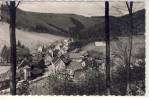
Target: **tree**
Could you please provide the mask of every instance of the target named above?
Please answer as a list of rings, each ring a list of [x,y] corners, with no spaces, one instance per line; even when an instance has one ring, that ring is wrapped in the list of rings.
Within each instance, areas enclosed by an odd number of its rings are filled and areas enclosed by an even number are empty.
[[[126,78],[127,76],[126,81],[126,87],[125,91],[126,93],[124,94],[130,94],[128,93],[130,90],[131,81],[130,68],[131,64],[132,50],[133,49],[132,46],[134,44],[132,44],[134,32],[133,19],[133,3],[135,2],[131,1],[129,2],[127,1],[126,0],[126,5],[128,10],[129,16],[129,18],[126,24],[127,24],[127,28],[126,26],[127,30],[127,33],[129,33],[128,36],[128,42],[126,46],[125,45],[124,54],[126,55],[121,55],[124,56],[125,59],[124,62],[126,70]],[[124,10],[125,9],[121,9],[117,7],[115,7],[117,11],[121,14],[122,14],[124,13],[120,10]],[[123,26],[125,26],[124,24]],[[121,43],[120,45],[122,45]],[[127,47],[127,51],[126,49]],[[125,54],[127,53],[127,55]]]
[[[4,6],[2,1],[0,8],[0,21],[4,20],[3,19],[3,12],[4,8],[3,10]]]
[[[71,34],[72,37],[78,39],[80,39],[81,34],[80,33],[81,30],[84,29],[84,25],[78,20],[72,17],[70,19],[75,26],[74,27],[70,27],[69,30]]]
[[[9,8],[10,22],[10,28],[9,26],[10,34],[10,48],[11,54],[10,58],[11,66],[10,71],[11,69],[10,76],[10,92],[12,95],[16,95],[16,36],[15,32],[16,24],[16,9],[18,6],[20,2],[20,0],[16,6],[16,1],[9,1],[10,3],[10,5],[7,1],[6,3]]]
[[[17,46],[20,47],[22,46],[21,42],[18,40]]]
[[[24,58],[28,58],[30,56],[30,52],[29,48],[28,48],[25,46],[21,44],[21,41],[19,45],[17,45],[17,62],[19,62],[23,60]]]
[[[1,52],[1,56],[5,62],[6,61],[9,62],[10,58],[10,50],[5,44],[4,47],[3,47]]]
[[[110,29],[109,25],[110,27],[109,22],[109,1],[105,1],[105,33],[106,37],[105,35],[106,43],[106,81],[107,95],[110,95]]]
[[[126,65],[127,71],[127,87],[126,85],[127,89],[126,88],[127,91],[127,95],[130,89],[131,80],[129,79],[131,79],[130,76],[131,78],[130,73],[131,60],[132,52],[132,47],[133,33],[134,35],[133,30],[133,1],[130,1],[130,3],[126,2],[126,3],[129,13],[130,21],[129,19],[130,23],[131,33],[130,32],[129,39],[130,47],[129,48],[129,52],[128,65]]]
[[[1,22],[3,18],[2,15],[2,11],[3,5],[1,3],[0,12],[0,20]]]

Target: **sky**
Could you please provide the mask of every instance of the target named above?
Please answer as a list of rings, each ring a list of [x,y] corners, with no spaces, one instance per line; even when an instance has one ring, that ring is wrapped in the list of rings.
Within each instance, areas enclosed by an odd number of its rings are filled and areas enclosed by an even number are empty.
[[[103,6],[105,6],[104,2],[21,2],[19,6],[20,9],[27,11],[35,12],[46,13],[61,13],[72,14],[76,14],[86,16],[88,17],[93,16],[104,16],[104,11],[105,7]],[[129,13],[128,12],[126,5],[124,1],[118,2],[118,1],[116,2],[110,2],[110,15],[115,16],[121,16]],[[135,2],[134,5],[133,10],[134,12],[140,10],[144,8],[144,3],[142,2]]]
[[[23,10],[35,12],[50,13],[67,13],[67,14],[69,13],[81,15],[89,17],[92,16],[104,16],[104,2],[41,2],[43,3],[39,2],[24,2],[19,5],[19,8]],[[110,2],[110,15],[116,16],[120,16],[128,13],[128,12],[125,2]],[[134,12],[144,8],[144,3],[142,2],[136,2],[138,3],[134,3]]]

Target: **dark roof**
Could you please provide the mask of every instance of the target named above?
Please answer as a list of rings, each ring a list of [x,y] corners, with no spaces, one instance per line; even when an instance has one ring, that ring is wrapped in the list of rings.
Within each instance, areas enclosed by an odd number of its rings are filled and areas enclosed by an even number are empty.
[[[55,57],[52,61],[56,66],[60,61],[64,61],[60,59],[62,58],[59,57]]]
[[[32,56],[32,62],[37,63],[41,60],[43,59],[43,54],[39,53],[40,54],[34,54],[36,55]]]
[[[64,55],[60,56],[60,58],[67,66],[71,61],[72,60],[68,57]]]

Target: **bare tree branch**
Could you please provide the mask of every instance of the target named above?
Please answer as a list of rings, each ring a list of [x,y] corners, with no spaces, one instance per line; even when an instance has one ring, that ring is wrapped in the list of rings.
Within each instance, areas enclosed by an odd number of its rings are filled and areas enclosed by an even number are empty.
[[[128,1],[126,1],[126,3],[129,13],[130,11],[130,7]]]
[[[7,2],[9,1],[6,1],[6,5],[9,7],[10,7],[9,3]]]
[[[20,2],[19,0],[15,8],[17,8],[19,6]]]

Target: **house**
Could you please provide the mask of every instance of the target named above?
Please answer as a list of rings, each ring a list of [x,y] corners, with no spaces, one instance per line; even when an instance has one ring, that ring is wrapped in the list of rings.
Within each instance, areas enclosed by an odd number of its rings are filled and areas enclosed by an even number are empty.
[[[82,56],[78,53],[69,53],[69,58],[73,61],[77,62],[81,62],[83,57],[84,56]]]
[[[70,76],[71,79],[72,77],[73,81],[77,81],[76,82],[79,80],[81,79],[79,78],[83,78],[84,80],[84,72],[86,69],[85,68],[87,67],[82,66],[82,63],[78,62],[74,62],[72,61],[67,67],[67,69],[66,69],[68,73]],[[83,75],[83,76],[82,77],[82,75]]]
[[[65,70],[65,62],[64,64],[63,59],[62,61],[60,57],[56,57],[50,62],[52,63],[47,66],[49,71],[49,74],[54,74],[55,75],[57,73],[62,72],[60,71]]]
[[[24,79],[22,80],[27,80],[31,78],[31,67],[27,59],[23,59],[19,65],[18,64],[17,69],[21,80]]]
[[[3,73],[0,73],[0,90],[3,90],[9,88],[10,80],[10,71],[11,73],[10,69],[10,67],[7,71],[6,69]],[[17,80],[19,77],[18,71],[17,69],[16,78]]]
[[[49,55],[47,54],[44,59],[45,64],[46,66],[51,65],[53,58],[49,53]]]
[[[67,46],[69,45],[69,40],[65,39],[63,42],[64,45]]]
[[[25,58],[25,60],[24,58],[20,64],[19,64],[17,69],[20,77],[22,79],[33,79],[37,77],[42,75],[43,74],[45,70],[44,69],[45,67],[43,58],[39,58],[41,59],[37,58],[40,56],[38,54],[37,56],[33,56],[35,57],[31,60],[33,61],[27,61],[29,60]]]
[[[52,58],[53,56],[53,50],[50,48],[48,51],[48,52]]]
[[[41,60],[44,59],[44,54],[40,53],[35,53],[37,54],[32,55],[32,63],[37,63]]]
[[[64,45],[63,48],[64,51],[67,52],[69,48],[69,47]]]
[[[96,48],[97,47],[105,47],[106,45],[106,43],[105,42],[97,41],[95,43]]]
[[[37,52],[40,53],[43,51],[43,48],[44,47],[40,46],[37,48]]]
[[[141,65],[144,65],[144,61],[141,59],[136,59],[135,63],[134,64],[135,67],[145,67]]]
[[[10,75],[9,77],[10,73],[10,69],[0,74],[0,82],[7,81],[5,80],[10,80]]]
[[[66,66],[70,64],[71,60],[67,54],[63,55],[61,55],[60,58],[65,64]]]
[[[66,53],[63,49],[60,49],[58,53],[58,56],[60,56]]]

